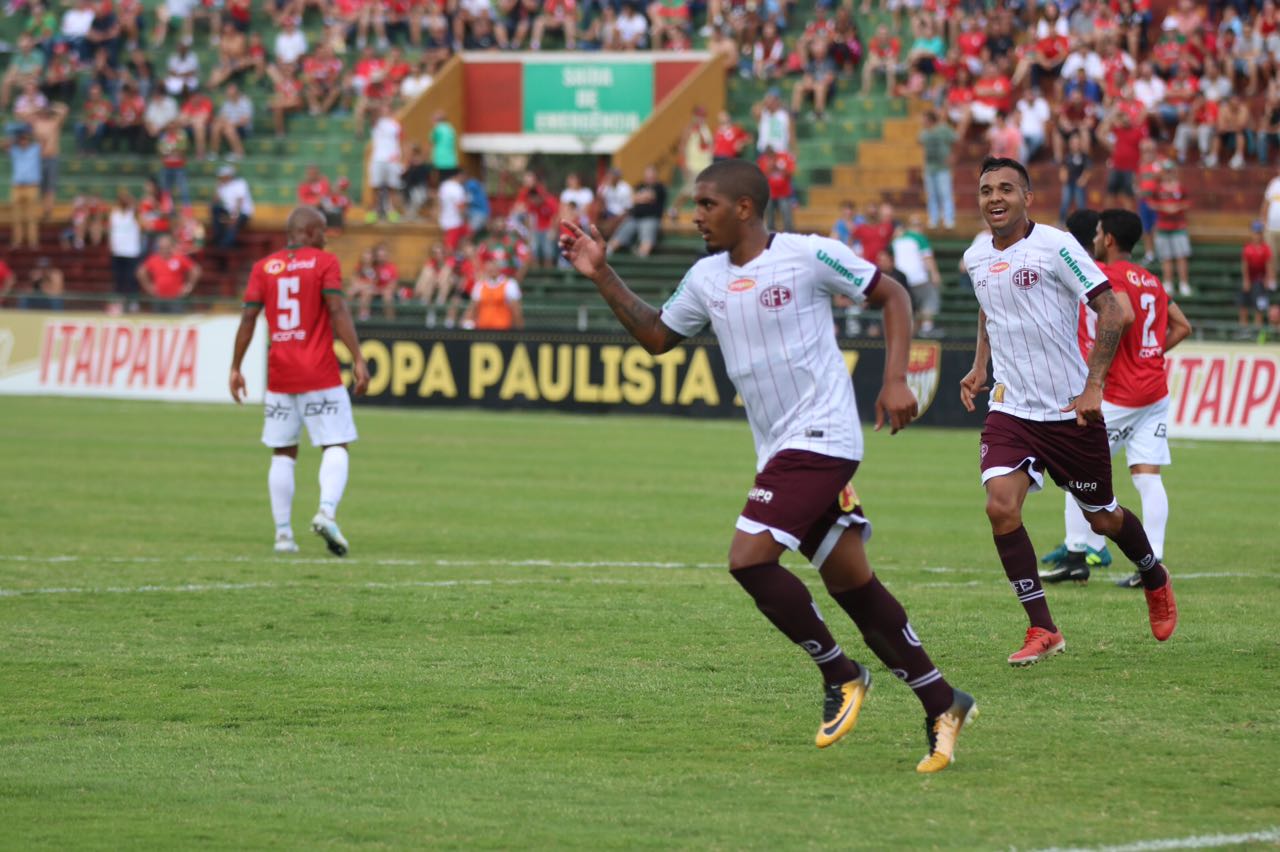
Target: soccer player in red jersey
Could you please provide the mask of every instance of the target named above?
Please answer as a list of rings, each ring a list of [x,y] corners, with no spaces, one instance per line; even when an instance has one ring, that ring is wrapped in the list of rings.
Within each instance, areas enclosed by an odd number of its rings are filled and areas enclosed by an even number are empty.
[[[1107,375],[1102,406],[1112,456],[1124,448],[1132,480],[1141,500],[1143,527],[1158,559],[1163,560],[1169,505],[1160,470],[1171,461],[1167,435],[1169,399],[1165,353],[1191,334],[1191,326],[1178,305],[1170,299],[1160,281],[1145,268],[1131,262],[1131,253],[1142,237],[1141,219],[1131,212],[1112,208],[1097,216],[1090,245],[1124,312],[1127,325]],[[1091,572],[1087,553],[1101,551],[1104,539],[1093,532],[1074,500],[1068,498],[1065,512],[1067,553],[1057,566],[1040,574],[1048,582],[1087,581]],[[1082,356],[1087,359],[1094,345],[1097,315],[1082,303],[1079,316],[1078,339]],[[1121,579],[1117,585],[1133,589],[1142,585],[1139,573]]]
[[[347,445],[357,439],[348,391],[343,387],[333,346],[334,332],[353,355],[354,394],[363,395],[370,375],[343,295],[339,259],[325,251],[325,217],[315,208],[303,206],[293,209],[286,222],[287,247],[254,264],[245,294],[242,318],[236,337],[229,382],[231,396],[240,404],[247,390],[240,367],[252,339],[258,315],[265,309],[269,335],[268,374],[262,440],[273,452],[268,484],[276,531],[275,552],[297,552],[290,520],[300,428],[305,425],[313,445],[323,447],[319,476],[320,508],[312,520],[312,529],[336,556],[345,556],[349,547],[334,518],[347,483],[349,464]]]
[[[979,462],[987,497],[986,510],[1004,571],[1030,622],[1022,647],[1007,658],[1011,666],[1026,666],[1065,650],[1065,639],[1052,618],[1037,569],[1035,551],[1022,519],[1022,506],[1029,492],[1043,488],[1045,471],[1080,504],[1093,529],[1114,541],[1138,569],[1146,597],[1151,632],[1159,642],[1169,639],[1177,625],[1177,611],[1168,570],[1157,558],[1138,518],[1116,501],[1112,486],[1110,452],[1102,409],[1104,379],[1122,339],[1124,312],[1105,275],[1071,235],[1030,221],[1027,210],[1034,197],[1025,167],[1015,160],[986,159],[980,170],[978,204],[990,232],[979,236],[963,257],[980,306],[977,344],[973,368],[960,382],[961,403],[972,413],[976,396],[990,390],[989,409],[981,437]],[[1086,364],[1080,357],[1076,335],[1078,306],[1084,299],[1098,312],[1096,341]],[[994,385],[987,387],[988,359],[994,363]]]

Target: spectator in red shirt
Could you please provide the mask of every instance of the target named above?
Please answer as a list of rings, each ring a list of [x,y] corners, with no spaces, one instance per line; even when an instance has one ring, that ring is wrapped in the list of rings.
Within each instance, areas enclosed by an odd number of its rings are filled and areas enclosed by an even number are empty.
[[[203,90],[197,89],[189,95],[180,110],[180,121],[194,145],[194,156],[198,159],[204,159],[207,154],[210,124],[214,109],[212,100]]]
[[[727,110],[720,110],[717,119],[717,126],[713,138],[712,155],[713,162],[740,157],[750,138],[746,131],[734,123],[730,114]]]
[[[347,193],[350,183],[349,178],[341,177],[336,181],[334,189],[321,200],[319,206],[326,218],[326,223],[330,228],[341,229],[344,225],[345,214],[351,205],[351,200]]]
[[[395,319],[395,311],[396,291],[399,280],[398,268],[392,260],[389,249],[385,243],[380,243],[374,248],[373,257],[373,267],[375,276],[374,285],[376,294],[381,298],[384,317],[388,319]]]
[[[780,211],[783,221],[783,230],[789,232],[794,230],[794,210],[796,203],[793,182],[796,165],[794,156],[788,152],[774,152],[771,147],[766,147],[756,164],[767,178],[770,191],[770,199],[765,211],[768,228],[772,231],[777,231],[777,216]]]
[[[321,173],[316,165],[307,165],[304,177],[297,190],[298,204],[319,208],[324,200],[329,196],[331,189],[329,180]]]
[[[97,153],[101,148],[107,136],[115,107],[105,95],[101,86],[94,82],[89,88],[81,111],[81,120],[76,125],[75,131],[79,150],[82,154]]]
[[[171,195],[176,193],[184,205],[190,204],[190,197],[186,171],[188,140],[179,123],[176,121],[169,124],[157,139],[157,152],[161,159],[161,181],[166,191]]]
[[[531,232],[534,257],[539,266],[549,268],[555,264],[558,255],[555,245],[555,226],[558,209],[558,200],[542,183],[534,172],[529,171],[524,174],[521,187],[516,196],[513,211],[525,216],[528,227]]]
[[[120,143],[118,147],[126,151],[141,151],[145,134],[145,130],[143,118],[146,108],[145,100],[132,83],[127,81],[122,86],[121,92],[114,115],[108,126],[107,138],[114,143]]]
[[[854,228],[853,237],[862,247],[861,256],[874,263],[880,253],[888,251],[892,243],[894,232],[896,227],[893,218],[894,210],[891,204],[884,202],[879,205],[875,221],[865,221]]]
[[[896,36],[891,35],[887,25],[881,24],[877,29],[876,34],[867,42],[862,72],[862,92],[870,93],[877,72],[886,77],[886,87],[891,89],[906,69],[901,57],[901,40]]]
[[[172,238],[166,234],[157,238],[154,252],[138,267],[137,278],[144,292],[157,301],[153,304],[156,311],[162,313],[181,313],[185,307],[182,301],[190,294],[198,282],[201,272],[201,267],[185,255],[175,252]]]
[[[316,51],[303,60],[304,93],[311,116],[330,113],[342,93],[343,62],[334,53],[332,47],[326,43],[322,43]]]
[[[1242,287],[1238,297],[1239,323],[1243,331],[1248,331],[1248,314],[1252,309],[1255,327],[1261,330],[1265,315],[1269,314],[1273,327],[1280,326],[1280,311],[1270,312],[1270,293],[1276,290],[1275,260],[1264,238],[1264,224],[1261,220],[1252,222],[1250,242],[1243,248],[1241,261]]]
[[[1106,203],[1108,207],[1121,207],[1131,210],[1136,202],[1136,175],[1141,157],[1140,148],[1142,140],[1148,136],[1145,123],[1132,124],[1128,114],[1122,111],[1116,111],[1099,126],[1098,136],[1111,151],[1106,189]]]
[[[1167,160],[1163,165],[1161,177],[1150,204],[1156,212],[1155,241],[1157,258],[1162,262],[1162,280],[1169,289],[1174,281],[1173,273],[1176,267],[1178,275],[1178,295],[1186,297],[1192,294],[1188,276],[1188,259],[1192,253],[1187,227],[1187,213],[1192,203],[1178,180],[1175,163]]]

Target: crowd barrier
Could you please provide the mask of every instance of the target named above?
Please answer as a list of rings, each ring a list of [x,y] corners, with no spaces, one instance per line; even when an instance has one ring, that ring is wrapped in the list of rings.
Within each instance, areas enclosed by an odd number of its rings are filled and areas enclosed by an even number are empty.
[[[371,367],[370,391],[358,404],[431,408],[468,407],[596,413],[641,413],[696,417],[743,417],[714,338],[696,338],[657,358],[623,335],[496,333],[397,328],[363,329],[362,350]],[[227,375],[238,317],[205,315],[112,317],[99,314],[0,310],[0,394],[42,394],[192,401],[228,402]],[[1280,345],[1185,343],[1169,354],[1170,437],[1216,440],[1280,441]],[[981,426],[982,414],[965,412],[958,399],[957,384],[972,365],[973,344],[915,340],[910,349],[908,381],[920,401],[920,425],[973,428]],[[847,340],[840,342],[865,421],[871,421],[885,363],[881,340]],[[252,402],[261,400],[265,379],[265,330],[261,322],[243,367]],[[334,346],[349,382],[350,353],[338,342]]]

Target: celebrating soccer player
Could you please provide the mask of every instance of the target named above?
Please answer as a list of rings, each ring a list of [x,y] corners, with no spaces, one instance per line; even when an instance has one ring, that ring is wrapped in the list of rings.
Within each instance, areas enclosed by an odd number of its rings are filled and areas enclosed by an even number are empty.
[[[1010,664],[1023,667],[1064,651],[1065,641],[1051,615],[1036,567],[1036,555],[1020,514],[1028,492],[1042,488],[1045,471],[1077,500],[1094,531],[1109,537],[1136,566],[1146,595],[1151,631],[1159,642],[1169,639],[1177,625],[1177,611],[1169,573],[1155,554],[1138,518],[1116,502],[1112,490],[1110,454],[1102,409],[1103,382],[1122,337],[1124,312],[1106,277],[1069,234],[1030,221],[1027,210],[1034,197],[1024,165],[1009,158],[987,158],[981,166],[978,199],[980,210],[990,230],[965,251],[964,262],[980,306],[974,368],[960,381],[960,401],[972,412],[976,395],[990,390],[989,410],[981,437],[980,462],[995,545],[1012,588],[1031,621],[1022,647],[1007,658]],[[1086,363],[1080,356],[1076,335],[1081,298],[1097,313],[1096,341]],[[994,363],[994,386],[986,386],[988,359]]]
[[[720,343],[728,372],[745,406],[757,449],[757,474],[737,524],[729,555],[729,570],[777,629],[811,655],[825,682],[822,722],[815,739],[819,748],[833,744],[852,729],[870,683],[870,671],[847,657],[830,633],[804,583],[778,563],[785,549],[799,550],[817,569],[829,593],[854,621],[870,649],[915,692],[925,708],[929,752],[916,767],[919,772],[937,772],[951,763],[958,734],[977,709],[973,697],[948,685],[925,652],[901,605],[873,574],[863,547],[871,528],[850,482],[862,456],[862,438],[851,381],[832,331],[831,297],[841,295],[883,309],[886,345],[884,384],[875,404],[877,430],[887,421],[894,434],[917,415],[917,401],[905,381],[912,324],[910,299],[904,287],[833,239],[767,231],[762,214],[769,200],[769,183],[755,164],[728,159],[705,168],[696,178],[694,222],[712,255],[695,263],[661,311],[636,296],[606,262],[604,240],[594,227],[588,233],[575,223],[562,222],[561,251],[580,273],[591,279],[627,331],[651,354],[665,353],[709,324]]]
[[[1143,235],[1140,217],[1128,210],[1112,209],[1091,214],[1089,234],[1076,236],[1083,245],[1092,247],[1092,255],[1108,278],[1124,312],[1126,328],[1105,381],[1102,409],[1113,457],[1123,447],[1132,479],[1141,501],[1143,526],[1157,558],[1162,561],[1169,506],[1160,469],[1171,461],[1167,432],[1169,402],[1165,353],[1191,334],[1190,323],[1159,281],[1148,270],[1131,262],[1131,251]],[[1105,553],[1104,538],[1093,532],[1075,500],[1068,493],[1065,508],[1066,542],[1042,562],[1062,552],[1057,564],[1039,574],[1046,582],[1088,581],[1092,554]],[[1081,354],[1087,359],[1094,343],[1096,313],[1081,303],[1078,333]],[[1117,584],[1126,588],[1142,587],[1140,571],[1120,579]]]
[[[336,522],[336,512],[347,483],[349,464],[347,445],[357,438],[348,391],[343,387],[333,345],[334,331],[352,354],[355,394],[363,394],[368,384],[368,370],[342,290],[339,260],[326,251],[325,218],[315,207],[296,207],[286,220],[287,246],[255,264],[248,283],[230,371],[230,393],[239,404],[247,393],[240,367],[251,340],[258,315],[265,308],[270,340],[263,443],[274,450],[268,480],[271,507],[276,529],[275,552],[297,552],[290,521],[300,429],[304,423],[313,445],[324,447],[319,471],[320,505],[311,525],[333,554],[344,557],[349,547]]]

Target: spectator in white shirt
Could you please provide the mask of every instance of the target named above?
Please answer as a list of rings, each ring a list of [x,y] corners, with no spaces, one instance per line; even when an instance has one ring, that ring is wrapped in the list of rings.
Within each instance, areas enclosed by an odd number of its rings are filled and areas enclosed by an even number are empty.
[[[429,61],[424,55],[419,61],[413,72],[402,81],[400,87],[400,96],[410,102],[431,86],[433,79],[430,69]]]
[[[239,232],[248,222],[254,213],[254,206],[247,182],[242,178],[236,176],[233,166],[225,165],[218,169],[217,176],[218,180],[215,199],[211,207],[212,217],[212,244],[217,247],[229,249],[234,247]]]
[[[1089,47],[1082,45],[1071,52],[1066,59],[1061,70],[1061,77],[1064,81],[1072,79],[1080,68],[1084,69],[1087,77],[1097,83],[1102,83],[1105,77],[1105,68],[1101,56]]]
[[[282,64],[292,64],[299,61],[307,52],[308,47],[305,35],[298,27],[296,20],[291,18],[286,20],[282,29],[276,36],[274,44],[274,56],[277,63]]]
[[[1016,105],[1018,116],[1018,126],[1023,139],[1023,154],[1021,159],[1024,163],[1030,162],[1046,141],[1046,127],[1051,115],[1049,104],[1037,89],[1026,89]]]
[[[768,90],[767,94],[759,108],[758,119],[757,151],[762,152],[769,148],[776,152],[789,152],[792,146],[792,136],[793,130],[791,117],[780,98],[780,90],[775,87]]]
[[[1155,75],[1151,62],[1143,62],[1139,67],[1138,75],[1133,82],[1134,97],[1141,102],[1148,112],[1153,112],[1164,101],[1166,88],[1164,81],[1159,77]]]
[[[226,87],[224,99],[211,128],[210,150],[212,156],[216,156],[221,141],[225,141],[229,147],[228,160],[238,160],[244,157],[243,141],[248,135],[253,123],[253,102],[232,83]]]
[[[1221,66],[1212,59],[1208,59],[1205,64],[1204,72],[1200,80],[1199,91],[1205,96],[1206,100],[1213,102],[1225,102],[1233,92],[1233,81],[1223,72]]]
[[[179,119],[179,109],[176,100],[157,88],[152,92],[147,104],[143,118],[145,131],[153,149],[157,139],[168,127],[172,123]]]
[[[401,148],[402,130],[390,103],[385,102],[379,107],[378,118],[371,131],[371,146],[369,166],[369,184],[376,192],[376,209],[370,216],[379,220],[398,221],[399,215],[394,195],[398,194],[401,186],[402,152]]]
[[[616,26],[617,33],[624,49],[629,50],[644,49],[647,45],[648,20],[638,12],[634,5],[628,3],[623,6],[621,14],[617,17]]]
[[[199,59],[192,49],[191,40],[183,38],[177,51],[169,56],[166,65],[166,76],[164,80],[164,87],[169,94],[175,97],[180,97],[185,93],[195,91],[199,86]]]
[[[69,44],[71,48],[82,60],[86,58],[87,40],[95,16],[95,12],[91,0],[79,0],[79,2],[67,9],[61,18],[58,41]]]
[[[599,229],[606,238],[611,237],[633,206],[633,189],[623,178],[619,168],[611,168],[598,191],[601,204]]]
[[[588,187],[583,186],[579,175],[571,172],[566,178],[566,186],[560,195],[560,205],[563,210],[569,210],[572,203],[579,216],[579,224],[585,226],[590,208],[595,199],[594,192]]]

